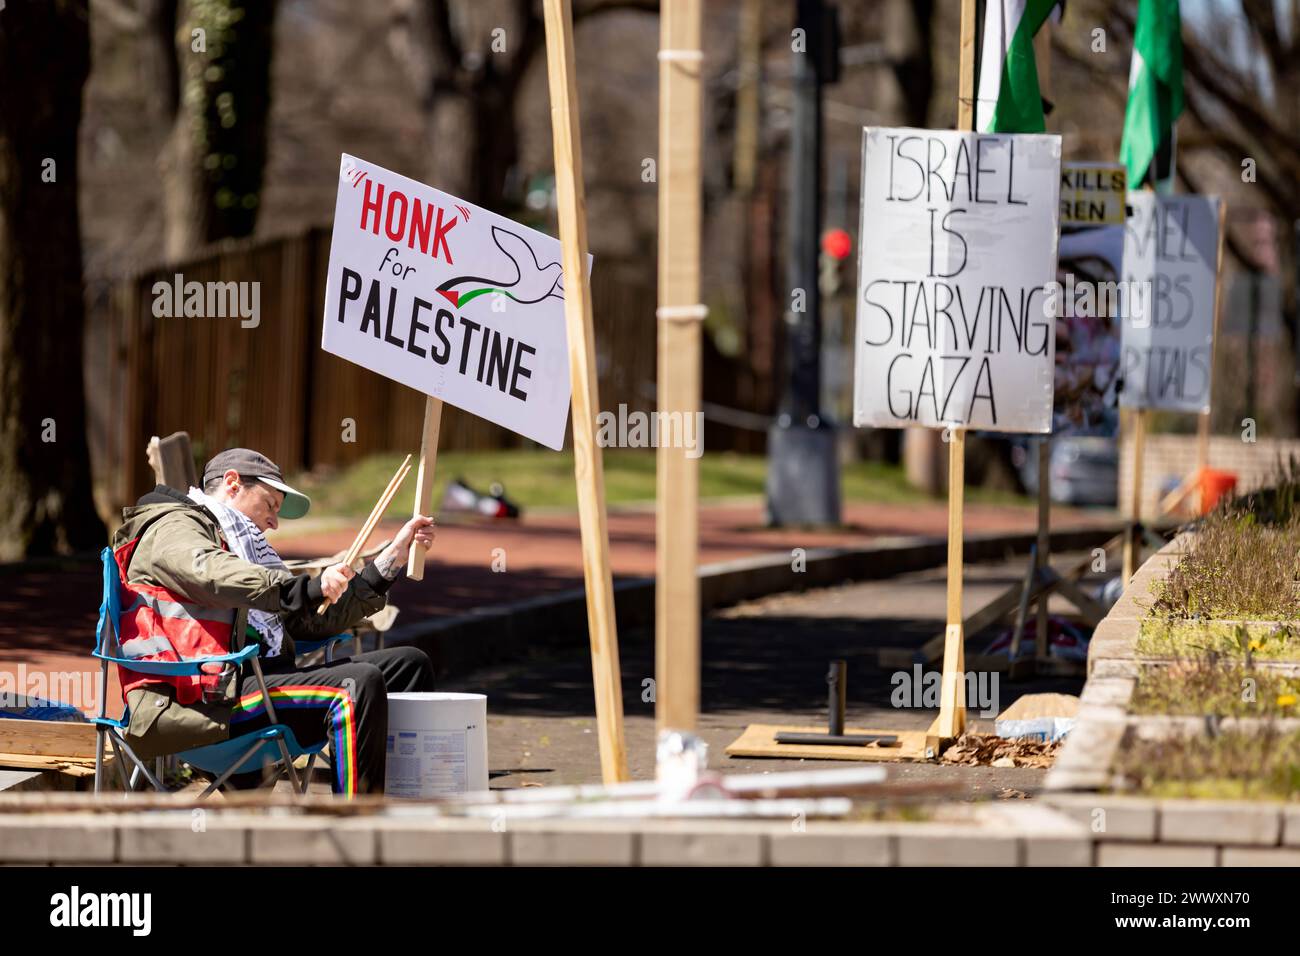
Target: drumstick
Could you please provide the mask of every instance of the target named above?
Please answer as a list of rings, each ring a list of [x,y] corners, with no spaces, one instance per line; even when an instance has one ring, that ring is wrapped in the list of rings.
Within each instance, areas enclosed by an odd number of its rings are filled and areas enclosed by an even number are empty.
[[[355,560],[399,489],[410,469],[411,454],[408,454],[391,480],[360,531],[340,563],[351,565]],[[322,615],[333,602],[327,597],[322,602],[318,608],[317,614]]]

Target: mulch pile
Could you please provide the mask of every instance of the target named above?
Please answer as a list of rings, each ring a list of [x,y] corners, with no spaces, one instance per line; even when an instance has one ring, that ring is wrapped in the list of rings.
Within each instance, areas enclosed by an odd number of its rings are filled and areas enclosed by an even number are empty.
[[[962,736],[943,752],[942,763],[975,766],[1049,768],[1054,761],[1061,742],[1047,743],[1034,741],[1005,739],[994,735],[969,733]]]

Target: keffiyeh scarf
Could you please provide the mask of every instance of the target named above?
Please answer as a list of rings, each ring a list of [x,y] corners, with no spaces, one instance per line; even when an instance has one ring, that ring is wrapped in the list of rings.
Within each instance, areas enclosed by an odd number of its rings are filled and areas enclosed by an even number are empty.
[[[267,541],[262,531],[243,513],[208,495],[196,487],[190,487],[188,494],[190,499],[206,508],[218,519],[228,544],[234,553],[251,563],[277,570],[289,570],[273,547]],[[263,636],[262,656],[273,657],[280,653],[284,635],[283,627],[277,614],[250,608],[247,621]]]

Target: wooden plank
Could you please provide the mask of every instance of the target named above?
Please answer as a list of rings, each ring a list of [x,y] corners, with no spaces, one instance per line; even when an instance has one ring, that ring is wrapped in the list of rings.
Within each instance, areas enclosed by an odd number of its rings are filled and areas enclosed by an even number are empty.
[[[1029,565],[1022,587],[1022,593],[1017,612],[1009,653],[1009,659],[1013,662],[1017,659],[1030,603],[1030,591],[1038,581],[1037,544],[1031,550]],[[1046,606],[1046,600],[1042,600],[1040,606]]]
[[[78,778],[93,777],[95,770],[94,759],[86,760],[71,758],[0,752],[0,768],[10,769],[49,770],[60,772]],[[112,755],[105,755],[105,767],[112,767]]]
[[[95,749],[95,725],[88,723],[56,721],[24,720],[6,718],[0,720],[0,752],[11,754],[49,756],[67,759],[86,758],[94,759]]]
[[[926,735],[924,731],[906,731],[852,728],[846,728],[846,734],[886,734],[898,737],[899,747],[866,746],[862,747],[804,744],[778,744],[774,737],[778,732],[824,733],[827,727],[749,724],[742,735],[724,749],[727,756],[740,757],[858,761],[926,761]]]
[[[1098,626],[1107,613],[1107,609],[1084,592],[1077,583],[1063,578],[1055,578],[1052,585],[1059,593],[1073,604],[1088,625],[1094,627]]]
[[[700,141],[701,5],[699,0],[683,0],[662,8],[659,63],[659,198],[658,301],[661,312],[658,318],[658,404],[660,411],[688,421],[699,410],[701,383],[700,259],[701,209]],[[694,731],[698,723],[700,670],[700,602],[698,576],[698,458],[688,457],[686,449],[662,441],[657,451],[656,528],[656,729]]]
[[[572,392],[572,435],[602,776],[606,784],[627,780],[619,659],[610,562],[602,457],[596,438],[595,420],[599,404],[590,292],[587,270],[588,249],[571,3],[567,0],[544,0],[548,80],[552,113],[553,150],[564,281],[564,298]]]
[[[430,515],[443,404],[440,399],[428,396],[425,403],[420,454],[417,473],[412,517]],[[423,548],[412,544],[408,558],[407,577],[413,580],[423,580],[426,553]]]
[[[964,639],[969,639],[993,624],[1018,607],[1023,585],[1017,582],[963,621]],[[919,651],[903,648],[886,648],[881,650],[879,660],[880,666],[909,666],[919,658],[926,662],[934,662],[942,656],[946,631],[928,640]],[[1052,580],[1076,581],[1089,570],[1094,559],[1091,554],[1071,565],[1061,568],[1048,566],[1042,580],[1036,580],[1030,595],[1031,600],[1036,599]],[[1108,553],[1124,542],[1124,533],[1114,536],[1102,545],[1103,552]]]

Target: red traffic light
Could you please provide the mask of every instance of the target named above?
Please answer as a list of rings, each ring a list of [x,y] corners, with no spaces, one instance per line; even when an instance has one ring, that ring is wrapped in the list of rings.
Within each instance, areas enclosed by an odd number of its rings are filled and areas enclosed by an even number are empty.
[[[844,260],[850,255],[852,247],[851,238],[845,229],[835,228],[824,231],[821,241],[821,247],[824,252],[838,260]]]

